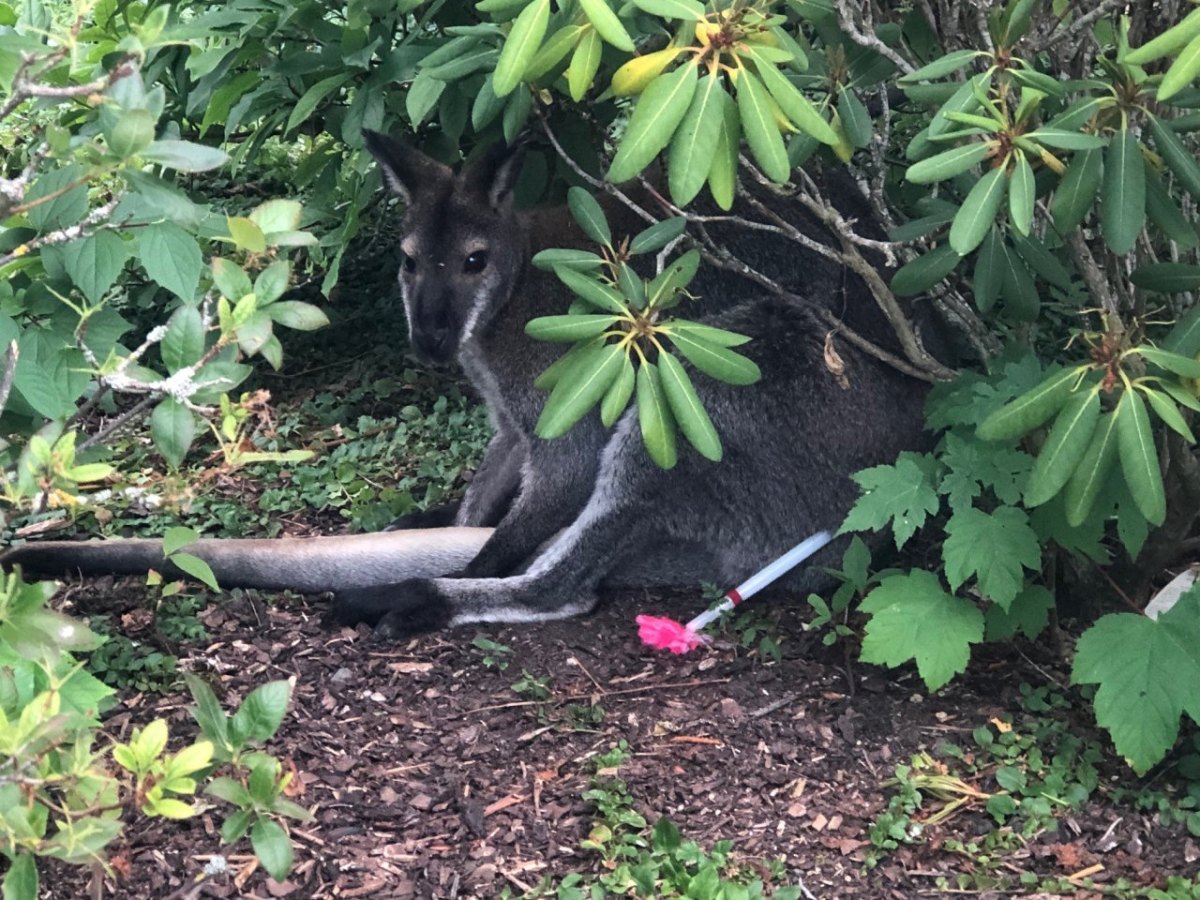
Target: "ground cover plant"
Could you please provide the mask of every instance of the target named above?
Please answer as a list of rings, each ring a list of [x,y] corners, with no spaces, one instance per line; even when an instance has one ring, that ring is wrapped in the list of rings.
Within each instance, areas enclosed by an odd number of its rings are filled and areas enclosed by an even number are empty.
[[[1183,3],[900,0],[633,0],[483,0],[479,3],[131,3],[0,3],[0,512],[5,542],[81,523],[88,530],[164,533],[187,505],[193,519],[169,536],[171,561],[210,588],[211,575],[186,547],[199,534],[374,528],[461,489],[488,434],[462,391],[402,363],[399,316],[385,361],[337,371],[340,383],[320,389],[333,351],[362,355],[362,326],[323,348],[300,335],[341,316],[381,327],[392,288],[379,281],[377,307],[338,307],[336,287],[362,277],[350,246],[370,260],[388,245],[377,177],[362,150],[362,128],[404,133],[427,153],[450,162],[499,140],[528,141],[520,202],[567,202],[596,251],[546,251],[534,262],[555,272],[574,303],[528,326],[532,338],[565,343],[563,359],[540,379],[548,398],[538,433],[552,440],[597,406],[606,424],[633,408],[650,458],[667,468],[685,451],[720,460],[723,447],[692,385],[708,376],[753,389],[758,375],[734,336],[690,321],[687,286],[700,265],[738,270],[751,289],[812,306],[721,243],[723,228],[778,235],[844,266],[865,281],[892,334],[860,334],[819,303],[831,379],[845,374],[838,346],[854,345],[934,384],[926,415],[937,446],[856,475],[863,492],[842,530],[889,537],[900,557],[859,539],[846,554],[836,593],[808,600],[824,643],[853,660],[915,672],[933,692],[1014,642],[1054,653],[1058,684],[1107,731],[1112,744],[1056,734],[1063,762],[1048,766],[1001,726],[972,725],[976,749],[937,754],[912,746],[860,861],[878,867],[926,834],[928,796],[982,806],[1006,841],[1020,842],[1095,798],[1097,754],[1178,780],[1179,790],[1137,801],[1196,834],[1194,726],[1200,719],[1200,591],[1189,590],[1153,618],[1146,603],[1195,550],[1200,474],[1193,446],[1200,350],[1196,129],[1200,128],[1200,12]],[[231,719],[202,680],[188,679],[199,727],[148,718],[115,738],[102,735],[113,692],[171,689],[179,647],[206,639],[200,607],[179,606],[182,587],[152,575],[153,641],[99,643],[123,617],[85,625],[16,574],[5,576],[0,624],[0,727],[8,761],[5,896],[34,897],[47,859],[86,866],[100,891],[107,849],[136,817],[221,816],[212,826],[233,846],[246,837],[261,866],[281,882],[293,866],[291,826],[308,818],[287,765],[267,753],[294,687],[265,670],[262,685],[239,684]],[[608,799],[592,846],[616,890],[744,896],[723,844],[688,852],[670,825],[620,839]],[[543,729],[608,727],[595,701],[552,709],[554,672],[527,671],[517,681]],[[636,206],[645,227],[617,235],[595,201],[600,190]],[[830,231],[824,240],[796,230],[770,208],[773,194],[800,204]],[[735,641],[780,665],[786,638],[757,620]],[[980,875],[995,847],[955,838]],[[929,319],[941,321],[954,353],[927,350]],[[314,372],[289,385],[284,346]],[[1194,886],[1143,883],[1133,889],[1188,897]],[[479,665],[502,670],[506,655],[485,643]],[[850,218],[830,188],[855,194]],[[277,411],[269,394],[299,398]]]

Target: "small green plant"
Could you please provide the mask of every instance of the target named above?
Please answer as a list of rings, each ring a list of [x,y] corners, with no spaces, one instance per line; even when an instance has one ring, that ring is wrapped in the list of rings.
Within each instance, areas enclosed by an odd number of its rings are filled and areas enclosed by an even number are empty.
[[[481,662],[486,668],[495,669],[502,672],[508,668],[509,662],[508,656],[513,652],[510,647],[491,640],[479,634],[472,640],[472,646],[482,652]]]
[[[815,613],[806,628],[823,630],[822,643],[826,646],[831,646],[838,641],[852,636],[854,632],[847,623],[853,602],[864,594],[871,582],[869,568],[871,560],[870,551],[859,537],[855,536],[844,554],[841,570],[826,570],[841,582],[828,601],[816,594],[810,594],[807,601]]]
[[[208,684],[192,673],[184,676],[197,706],[193,712],[202,732],[211,743],[213,760],[229,773],[215,778],[206,786],[206,793],[235,807],[221,825],[221,836],[226,843],[234,843],[249,833],[254,852],[270,875],[281,882],[291,868],[294,853],[291,840],[279,820],[286,817],[307,823],[312,818],[309,812],[286,797],[285,793],[293,778],[293,773],[284,771],[280,761],[256,748],[273,737],[281,724],[290,700],[290,684],[285,681],[268,682],[253,689],[232,715],[226,714]]]

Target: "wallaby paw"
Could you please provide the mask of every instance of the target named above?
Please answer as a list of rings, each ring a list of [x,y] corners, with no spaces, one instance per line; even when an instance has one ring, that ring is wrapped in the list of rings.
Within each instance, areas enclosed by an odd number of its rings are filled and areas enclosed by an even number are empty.
[[[375,626],[374,637],[381,641],[393,641],[416,634],[438,630],[447,627],[451,619],[451,609],[448,600],[431,580],[409,580],[392,587],[389,608]]]

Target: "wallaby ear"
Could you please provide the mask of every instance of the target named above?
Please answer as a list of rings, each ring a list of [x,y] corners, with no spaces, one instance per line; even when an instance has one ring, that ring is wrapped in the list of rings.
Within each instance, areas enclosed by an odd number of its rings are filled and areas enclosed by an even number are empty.
[[[365,144],[378,163],[388,187],[400,196],[406,204],[410,204],[414,196],[435,181],[450,178],[451,170],[417,150],[384,134],[365,129],[363,133]]]
[[[493,145],[464,171],[462,177],[464,186],[485,199],[491,207],[498,210],[511,204],[513,191],[524,161],[526,147],[522,141],[511,147],[499,142]]]

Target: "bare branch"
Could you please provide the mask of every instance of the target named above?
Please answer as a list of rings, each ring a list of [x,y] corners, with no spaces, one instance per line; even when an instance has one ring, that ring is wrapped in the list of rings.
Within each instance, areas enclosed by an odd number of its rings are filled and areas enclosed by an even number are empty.
[[[53,231],[20,245],[8,253],[0,257],[0,265],[4,265],[37,249],[47,246],[70,242],[90,235],[103,229],[105,222],[118,205],[120,198],[118,197],[88,213],[84,220],[74,225]]]
[[[915,67],[875,35],[867,32],[860,28],[850,11],[847,0],[837,0],[837,5],[839,24],[843,32],[857,44],[861,46],[872,50],[888,59],[904,74],[915,71]]]
[[[1068,27],[1062,27],[1061,22],[1058,28],[1050,33],[1046,38],[1037,45],[1036,52],[1041,52],[1064,40],[1069,40],[1078,36],[1080,32],[1104,16],[1117,11],[1128,5],[1128,0],[1104,0],[1100,4],[1090,11],[1078,17]]]
[[[19,357],[19,346],[17,340],[13,339],[6,350],[4,357],[4,363],[3,368],[0,372],[0,414],[2,414],[6,406],[15,377],[15,371]]]

